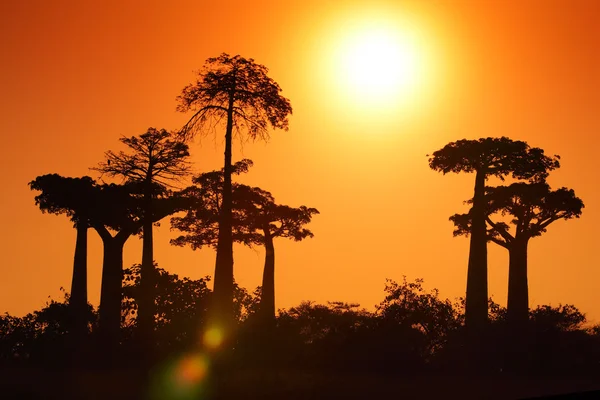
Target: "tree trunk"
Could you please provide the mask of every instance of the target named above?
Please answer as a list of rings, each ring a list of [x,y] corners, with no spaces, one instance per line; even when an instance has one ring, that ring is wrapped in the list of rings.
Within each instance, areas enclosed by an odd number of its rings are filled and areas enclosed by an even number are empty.
[[[267,226],[264,231],[265,248],[266,252],[264,269],[263,273],[262,288],[260,307],[260,319],[267,325],[274,325],[275,319],[275,287],[274,274],[275,260],[273,239]]]
[[[480,332],[486,325],[488,320],[488,294],[487,271],[487,245],[485,211],[485,171],[477,171],[474,192],[472,212],[472,230],[470,240],[470,247],[466,295],[466,299],[465,322],[468,330],[476,332]]]
[[[87,239],[88,227],[87,223],[79,222],[76,227],[77,233],[76,244],[74,258],[73,272],[69,305],[72,321],[72,325],[71,329],[77,343],[84,337],[87,332],[87,318],[86,314],[87,308]]]
[[[140,292],[138,300],[138,328],[140,343],[144,352],[149,351],[153,342],[155,307],[155,272],[153,256],[153,229],[152,206],[152,193],[147,189],[144,195],[144,202],[145,206],[143,228],[143,249],[140,276]]]
[[[529,333],[527,327],[529,317],[528,300],[527,263],[527,251],[528,239],[524,239],[517,236],[509,249],[509,275],[507,309],[507,337],[506,366],[508,370],[514,373],[524,373],[529,367],[528,352]]]
[[[119,236],[109,238],[103,237],[104,253],[101,288],[101,295],[99,313],[99,332],[101,342],[109,353],[115,349],[119,342],[121,321],[122,278],[123,276],[123,249],[125,242],[129,235]]]
[[[215,328],[222,330],[223,336],[227,337],[234,324],[233,295],[233,251],[232,228],[232,184],[231,180],[232,170],[232,141],[234,96],[232,91],[229,100],[225,141],[224,164],[224,179],[221,210],[219,218],[219,229],[215,269],[213,302],[211,313],[211,325]]]
[[[512,326],[520,328],[526,325],[529,318],[528,297],[527,257],[528,239],[516,239],[509,251],[509,275],[508,290],[507,313],[507,320]]]

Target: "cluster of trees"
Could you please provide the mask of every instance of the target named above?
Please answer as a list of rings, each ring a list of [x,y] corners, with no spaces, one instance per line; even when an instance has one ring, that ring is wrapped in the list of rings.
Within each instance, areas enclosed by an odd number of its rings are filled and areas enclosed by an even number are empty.
[[[267,190],[233,182],[233,176],[249,172],[252,160],[232,161],[233,137],[268,140],[270,129],[288,129],[288,117],[293,112],[289,100],[280,95],[281,87],[268,76],[268,70],[251,59],[224,54],[207,60],[196,81],[183,89],[176,109],[192,115],[182,128],[173,132],[152,128],[138,136],[121,138],[128,151],[105,152],[105,159],[92,169],[100,173],[100,182],[87,176],[74,178],[51,174],[36,177],[29,186],[40,193],[34,199],[43,212],[68,215],[77,231],[71,292],[64,302],[50,302],[45,309],[20,319],[8,316],[2,318],[3,357],[37,353],[28,345],[48,337],[67,343],[78,354],[90,348],[90,336],[98,340],[103,353],[108,354],[120,343],[147,355],[194,345],[200,331],[219,330],[228,349],[234,348],[241,359],[260,350],[262,358],[290,362],[318,362],[389,369],[393,366],[440,365],[446,361],[459,362],[465,347],[470,347],[495,369],[527,365],[522,356],[510,358],[511,365],[501,356],[490,355],[489,351],[512,347],[506,354],[531,354],[538,362],[542,354],[530,349],[541,332],[563,332],[548,341],[570,338],[584,341],[588,352],[582,365],[598,365],[598,330],[584,330],[585,317],[571,306],[528,308],[527,251],[529,240],[542,234],[554,221],[580,217],[584,204],[570,188],[551,189],[546,179],[560,165],[558,156],[547,156],[542,149],[504,137],[454,141],[430,155],[429,166],[444,173],[475,172],[475,189],[468,213],[451,215],[456,234],[471,237],[465,302],[454,303],[439,298],[437,291],[426,292],[421,281],[387,282],[385,299],[373,313],[347,303],[317,305],[308,302],[275,315],[275,238],[281,237],[299,241],[314,235],[306,226],[319,210],[305,206],[295,207],[278,204]],[[153,256],[153,225],[171,215],[171,228],[181,233],[170,243],[195,249],[210,247],[216,251],[213,291],[207,288],[208,277],[198,280],[183,279],[157,268]],[[252,294],[234,284],[233,249],[234,242],[266,248],[262,286]],[[223,128],[225,136],[223,169],[192,175],[188,143],[194,136],[207,134]],[[504,309],[489,300],[487,285],[487,242],[492,242],[509,250],[508,308]],[[100,307],[97,312],[87,303],[87,235],[90,228],[98,233],[104,246]],[[126,270],[123,265],[123,245],[135,234],[143,237],[142,263]],[[491,177],[515,181],[509,185],[489,186]],[[191,186],[182,184],[191,177]]]
[[[469,339],[464,326],[464,299],[452,301],[440,297],[437,290],[426,290],[422,280],[408,281],[404,278],[402,282],[386,281],[384,299],[371,312],[354,303],[334,302],[319,304],[307,301],[288,309],[280,309],[271,332],[255,329],[262,323],[260,314],[261,292],[260,287],[252,293],[234,284],[234,321],[238,329],[230,358],[241,369],[298,369],[324,371],[380,373],[392,372],[415,373],[431,372],[454,373],[468,367],[464,355]],[[527,366],[529,371],[546,375],[552,373],[597,374],[600,370],[600,326],[589,326],[584,315],[573,305],[539,306],[529,312],[531,322],[528,333]],[[190,350],[198,340],[199,333],[210,325],[210,310],[213,293],[208,287],[209,277],[194,280],[169,273],[155,265],[157,288],[155,306],[155,352],[161,360]],[[69,299],[67,294],[61,302],[50,300],[43,309],[19,318],[7,315],[0,317],[0,362],[4,365],[69,365],[68,353],[71,349]],[[121,315],[119,365],[136,367],[146,361],[137,356],[139,345],[137,330],[141,321],[139,311],[141,292],[141,264],[124,270]],[[509,328],[506,309],[489,299],[489,333],[483,350],[486,357],[485,372],[510,372],[509,350],[502,338]],[[85,317],[91,329],[98,325],[98,312],[90,306]]]
[[[210,246],[216,248],[215,280],[210,313],[211,328],[224,332],[226,337],[232,337],[235,313],[233,267],[233,245],[235,241],[251,246],[265,246],[266,254],[260,315],[266,325],[272,325],[275,317],[274,264],[274,237],[286,237],[298,241],[314,235],[304,227],[318,211],[304,206],[296,208],[276,203],[272,194],[262,189],[232,182],[232,175],[247,172],[252,163],[249,159],[232,164],[233,134],[268,140],[269,128],[286,129],[292,109],[289,100],[280,95],[281,89],[267,74],[268,70],[251,59],[224,54],[208,59],[196,82],[184,88],[179,98],[178,110],[184,112],[193,111],[193,115],[182,129],[174,132],[153,128],[138,136],[121,138],[128,151],[105,152],[105,159],[92,169],[109,178],[120,179],[120,183],[100,183],[88,176],[73,178],[52,174],[40,176],[30,183],[31,189],[41,192],[34,199],[43,212],[67,215],[73,221],[77,234],[71,293],[69,300],[73,340],[82,344],[90,330],[85,317],[87,310],[87,231],[92,227],[101,237],[104,247],[100,305],[98,319],[98,335],[105,349],[113,348],[119,341],[121,326],[121,311],[124,243],[132,236],[141,234],[143,241],[136,314],[137,339],[144,350],[153,345],[157,321],[156,301],[160,290],[153,257],[153,225],[169,215],[185,212],[185,216],[172,218],[172,226],[183,233],[172,244],[190,246],[195,249]],[[181,190],[181,182],[191,175],[188,141],[198,134],[203,134],[220,127],[225,129],[225,153],[223,169],[193,176],[192,185]]]
[[[454,215],[449,218],[455,225],[454,235],[470,235],[470,248],[468,268],[466,299],[466,325],[474,335],[481,337],[488,322],[487,243],[492,242],[509,250],[507,318],[510,329],[510,340],[516,343],[525,344],[522,340],[529,321],[529,305],[527,267],[527,249],[530,240],[543,234],[552,222],[580,217],[584,204],[576,195],[573,190],[563,187],[553,191],[546,180],[550,172],[560,167],[559,156],[547,156],[542,149],[530,146],[524,142],[503,138],[482,138],[478,140],[462,140],[450,143],[434,153],[428,161],[432,169],[446,173],[475,172],[475,185],[473,198],[466,202],[473,206],[467,213]],[[494,176],[502,181],[511,176],[514,181],[511,185],[488,186],[485,181]],[[525,350],[523,346],[517,346],[516,357]]]

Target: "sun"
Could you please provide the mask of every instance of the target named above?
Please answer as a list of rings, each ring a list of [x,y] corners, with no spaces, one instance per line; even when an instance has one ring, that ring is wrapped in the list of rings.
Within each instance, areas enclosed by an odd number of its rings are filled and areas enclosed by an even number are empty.
[[[340,83],[349,94],[368,101],[383,102],[389,101],[412,89],[419,81],[419,66],[418,51],[408,39],[403,37],[397,32],[384,27],[367,29],[355,33],[347,38],[341,47],[338,63],[340,64]]]
[[[414,15],[394,8],[362,9],[357,7],[328,16],[319,33],[313,80],[319,93],[319,98],[325,109],[348,125],[357,126],[366,123],[399,123],[422,115],[433,88],[433,59],[431,34],[426,24]]]

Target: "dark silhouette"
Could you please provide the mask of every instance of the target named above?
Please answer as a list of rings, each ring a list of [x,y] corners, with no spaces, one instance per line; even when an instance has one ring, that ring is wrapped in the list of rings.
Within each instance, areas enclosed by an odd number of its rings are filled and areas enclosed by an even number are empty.
[[[112,184],[98,185],[94,197],[95,211],[94,216],[91,220],[91,225],[98,233],[104,245],[102,276],[99,316],[99,336],[104,346],[113,351],[118,342],[121,317],[121,303],[123,264],[123,246],[132,235],[139,234],[143,226],[144,204],[143,198],[137,197],[137,184],[131,183],[122,185]],[[152,222],[156,222],[187,207],[186,200],[174,193],[154,200],[152,204]]]
[[[90,207],[90,198],[95,182],[89,177],[73,178],[63,177],[57,174],[49,174],[38,177],[29,183],[30,189],[42,192],[35,197],[35,201],[42,211],[54,214],[65,214],[71,218],[77,231],[72,280],[69,304],[72,325],[68,329],[76,336],[75,341],[81,344],[84,336],[88,333],[86,314],[88,310],[87,289],[87,235],[90,224],[90,215],[94,212]]]
[[[188,200],[189,207],[185,216],[171,218],[171,228],[188,233],[171,240],[171,244],[178,246],[190,245],[193,250],[207,246],[217,249],[219,234],[219,218],[223,203],[222,195],[224,184],[223,168],[222,170],[202,173],[192,178],[193,185],[181,191],[181,195]],[[259,242],[260,238],[251,228],[249,220],[247,203],[243,201],[243,197],[235,193],[244,185],[233,183],[232,188],[233,194],[232,199],[233,203],[232,212],[232,237],[234,241],[249,246]],[[236,175],[247,172],[253,164],[251,160],[245,159],[235,163],[232,167],[232,174]]]
[[[210,278],[206,277],[195,280],[169,273],[156,265],[152,271],[155,275],[153,280],[155,297],[155,312],[153,316],[156,342],[160,344],[160,352],[165,353],[184,350],[194,345],[197,338],[197,332],[205,318],[211,293],[207,286]],[[141,281],[141,265],[137,264],[124,270],[123,285],[123,298],[122,307],[123,329],[129,332],[127,337],[134,346],[139,339],[135,332],[140,322],[139,305],[142,294]]]
[[[312,232],[304,227],[319,210],[303,206],[296,208],[276,204],[271,193],[256,187],[232,183],[232,200],[233,240],[249,246],[260,245],[265,247],[266,253],[261,295],[260,315],[263,322],[272,325],[275,319],[275,298],[274,279],[275,263],[273,239],[277,237],[291,238],[297,241],[313,236]],[[190,245],[194,250],[208,245],[214,247],[218,242],[218,229],[219,211],[222,207],[223,170],[201,174],[193,179],[195,186],[186,189],[185,193],[193,199],[194,207],[183,217],[175,217],[171,219],[172,228],[187,233],[172,240],[171,243],[179,246]],[[232,169],[234,174],[245,173],[253,163],[249,160],[243,160],[234,164]]]
[[[490,339],[485,348],[489,372],[475,377],[465,375],[462,369],[464,340],[464,302],[440,298],[437,290],[426,290],[422,280],[400,282],[388,281],[385,288],[385,297],[373,313],[355,304],[332,302],[321,304],[308,302],[280,311],[270,345],[275,351],[266,353],[250,317],[258,311],[259,298],[234,284],[235,319],[241,328],[229,361],[221,371],[213,367],[197,384],[215,394],[204,398],[279,398],[394,397],[401,386],[404,396],[425,398],[515,398],[579,390],[598,389],[597,375],[600,371],[600,326],[587,327],[585,315],[572,305],[538,306],[530,311],[531,330],[536,339],[527,350],[532,368],[514,377],[500,370],[504,367],[504,350],[502,346],[506,309],[490,301]],[[136,372],[144,362],[136,354],[136,298],[139,293],[140,264],[124,270],[122,314],[124,321],[120,331],[119,364],[109,371],[93,370],[91,366],[71,372],[59,370],[66,362],[64,349],[68,348],[69,328],[68,293],[63,301],[49,301],[42,309],[21,317],[0,315],[0,366],[15,368],[1,377],[2,385],[21,395],[27,387],[40,398],[119,398],[138,398],[150,389]],[[173,398],[187,390],[184,372],[195,376],[187,361],[207,323],[208,306],[212,293],[207,287],[208,277],[194,280],[180,277],[156,267],[156,307],[157,375],[150,382],[154,394],[162,393],[164,398]],[[72,380],[67,392],[58,388],[49,391],[52,380],[66,375]],[[90,305],[87,316],[88,324],[96,329],[96,313]],[[20,372],[28,378],[22,383],[9,381]]]
[[[509,273],[507,315],[508,322],[523,329],[523,325],[527,322],[529,311],[527,267],[527,251],[529,240],[544,233],[550,224],[561,219],[579,218],[582,212],[583,203],[575,194],[573,190],[563,188],[552,191],[547,183],[543,182],[533,183],[525,183],[519,182],[512,185],[487,188],[485,197],[486,207],[487,236],[489,240],[509,250]],[[471,218],[470,214],[456,214],[450,218],[456,225],[455,235],[468,235],[472,229]],[[514,227],[513,234],[507,223],[492,219],[495,214],[502,216],[507,215],[511,218],[510,222]]]
[[[140,201],[131,194],[130,186],[111,184],[109,185],[99,185],[94,199],[97,206],[95,218],[91,221],[91,225],[101,238],[103,245],[103,259],[99,314],[99,325],[98,334],[107,356],[114,352],[119,339],[121,306],[121,285],[123,269],[123,246],[131,236],[140,232],[142,226]]]
[[[275,324],[275,257],[274,238],[281,237],[300,241],[308,237],[314,237],[313,232],[303,227],[310,222],[313,215],[320,213],[317,209],[304,206],[297,208],[276,204],[271,194],[259,188],[240,185],[233,194],[240,197],[241,207],[246,210],[251,231],[259,232],[260,242],[265,248],[265,261],[261,290],[261,300],[259,310],[259,317],[266,328]]]
[[[140,333],[140,338],[145,342],[146,348],[152,341],[155,292],[152,290],[155,286],[151,279],[156,275],[153,270],[154,266],[153,251],[153,224],[160,219],[152,215],[155,200],[168,194],[167,188],[187,175],[190,169],[187,160],[189,156],[188,146],[180,141],[172,134],[163,129],[149,128],[146,133],[132,137],[124,137],[119,140],[128,147],[129,153],[121,151],[117,153],[110,151],[105,153],[106,160],[93,169],[112,177],[122,177],[141,198],[143,203],[141,216],[143,243],[138,318],[138,326]]]
[[[197,132],[226,119],[225,134],[223,204],[220,211],[218,240],[215,273],[214,325],[225,332],[232,326],[233,277],[232,192],[231,176],[232,172],[232,139],[234,130],[239,134],[246,133],[251,138],[268,139],[268,127],[288,130],[288,116],[293,112],[289,100],[280,95],[281,89],[277,83],[267,75],[268,69],[250,59],[223,53],[218,57],[208,59],[196,82],[184,88],[178,99],[179,103],[178,110],[182,112],[193,111],[193,115],[181,130],[182,137],[189,138]]]
[[[532,148],[526,143],[522,141],[514,141],[506,137],[500,138],[482,138],[478,140],[461,140],[447,144],[444,148],[437,151],[429,158],[429,164],[432,169],[445,173],[476,172],[475,183],[471,214],[472,223],[466,294],[466,324],[469,329],[480,331],[485,327],[488,317],[487,303],[488,299],[487,278],[487,259],[485,209],[485,187],[486,179],[493,176],[503,179],[509,175],[516,179],[544,179],[551,170],[559,167],[558,157],[549,157],[545,155],[543,150],[539,148]]]

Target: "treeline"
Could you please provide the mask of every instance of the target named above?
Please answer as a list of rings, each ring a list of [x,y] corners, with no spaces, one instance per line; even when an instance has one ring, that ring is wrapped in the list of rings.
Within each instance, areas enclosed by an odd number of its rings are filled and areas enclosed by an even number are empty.
[[[257,328],[261,323],[259,311],[261,287],[251,293],[235,284],[234,289],[235,318],[238,334],[228,355],[230,366],[253,369],[295,369],[349,372],[390,373],[456,373],[469,368],[464,356],[468,338],[464,324],[464,299],[451,300],[440,298],[438,290],[427,290],[420,279],[408,282],[405,278],[402,282],[386,281],[384,299],[371,312],[355,304],[340,302],[320,304],[307,301],[288,309],[279,310],[274,329],[269,332]],[[536,307],[529,312],[530,324],[524,336],[528,344],[526,357],[518,372],[541,374],[597,374],[600,370],[600,325],[590,326],[584,314],[572,305],[544,306]],[[31,366],[66,367],[72,365],[72,342],[70,332],[69,294],[60,301],[51,300],[40,310],[19,318],[5,314],[0,319],[0,359],[4,366]],[[207,326],[212,293],[208,287],[209,277],[194,280],[177,276],[157,267],[156,332],[152,348],[160,361],[186,353],[196,346]],[[145,360],[137,357],[139,345],[136,332],[139,324],[140,264],[125,270],[121,311],[120,348],[117,364],[120,368],[140,366]],[[481,373],[510,373],[508,354],[514,344],[508,339],[507,310],[489,299],[490,321],[486,334],[487,342],[484,348],[486,363]],[[85,356],[92,361],[95,357],[97,334],[98,312],[90,304],[85,315],[89,333]],[[99,366],[92,363],[87,366],[92,369]]]

